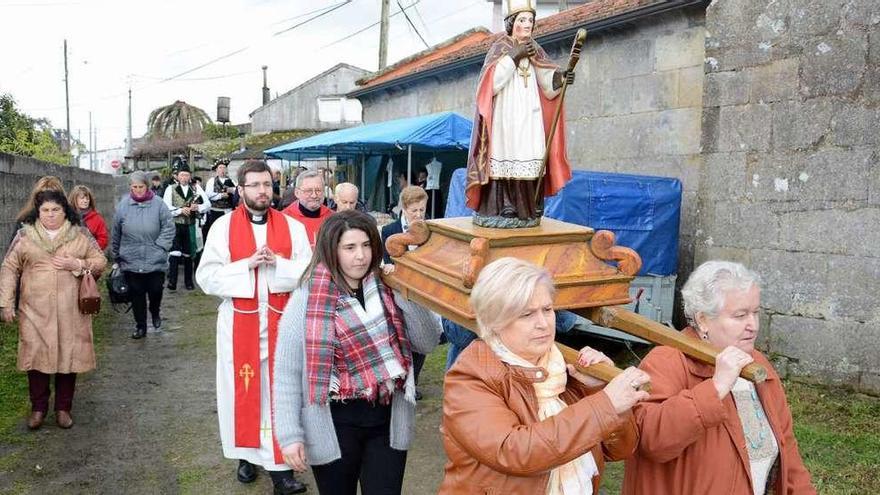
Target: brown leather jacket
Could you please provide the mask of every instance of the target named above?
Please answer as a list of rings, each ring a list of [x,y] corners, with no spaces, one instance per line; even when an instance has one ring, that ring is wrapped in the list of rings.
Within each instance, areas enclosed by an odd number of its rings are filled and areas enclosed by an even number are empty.
[[[546,378],[546,371],[541,368],[526,368],[509,365],[500,361],[488,345],[477,339],[460,356],[445,377],[442,428],[444,444],[448,460],[439,494],[476,494],[533,495],[545,493],[551,469],[592,450],[600,474],[593,479],[594,493],[598,493],[598,487],[605,460],[620,460],[632,454],[639,440],[632,414],[618,415],[604,392],[589,389],[571,377],[561,397],[569,406],[559,414],[543,421],[538,420],[538,405],[533,384]]]
[[[712,379],[715,367],[695,361],[674,348],[659,345],[647,355],[640,367],[652,377],[651,398],[633,407],[640,431],[640,443],[636,454],[627,460],[622,494],[627,495],[650,494],[704,494],[753,495],[750,465],[744,434],[732,395],[719,400]],[[756,385],[756,390],[778,444],[779,457],[768,481],[767,492],[779,495],[815,495],[810,476],[803,463],[793,432],[792,418],[781,381],[768,360],[757,350],[751,356],[768,371],[767,381]],[[699,338],[693,330],[688,328],[681,333],[695,339]]]

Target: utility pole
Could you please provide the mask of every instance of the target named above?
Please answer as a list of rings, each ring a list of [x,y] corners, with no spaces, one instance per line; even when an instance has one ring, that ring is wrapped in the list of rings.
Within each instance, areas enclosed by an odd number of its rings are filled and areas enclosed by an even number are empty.
[[[379,70],[383,70],[387,65],[387,50],[388,42],[389,20],[390,0],[381,0],[380,40],[379,49]]]
[[[558,3],[558,11],[561,12],[568,9],[567,0],[559,0]]]
[[[125,155],[126,157],[131,156],[132,148],[132,96],[131,87],[129,87],[128,94],[128,113],[127,136]]]
[[[263,64],[262,68],[263,76],[262,99],[262,104],[265,105],[269,103],[270,99],[270,91],[268,87],[267,80],[267,66]]]
[[[93,155],[94,149],[92,144],[93,142],[93,128],[92,117],[92,113],[90,110],[89,115],[89,170],[94,170],[94,153]]]
[[[67,137],[66,135],[67,151],[72,158],[71,147],[70,120],[69,99],[68,71],[67,52],[67,42],[65,38],[64,43],[64,73],[65,93],[66,115],[66,123]]]

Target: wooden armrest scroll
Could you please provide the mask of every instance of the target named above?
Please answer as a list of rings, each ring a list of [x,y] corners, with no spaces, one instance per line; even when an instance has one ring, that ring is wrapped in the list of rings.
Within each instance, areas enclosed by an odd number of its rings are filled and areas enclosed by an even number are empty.
[[[595,233],[590,241],[590,248],[593,254],[600,259],[607,261],[616,261],[619,271],[628,276],[635,276],[641,268],[642,262],[640,256],[633,250],[629,248],[621,246],[615,246],[615,233],[605,230],[600,230]]]
[[[488,259],[489,249],[489,241],[484,238],[473,238],[469,244],[470,252],[470,256],[466,262],[463,275],[463,285],[467,288],[472,288],[480,272],[485,265]]]
[[[385,243],[386,250],[391,257],[399,257],[406,253],[409,245],[414,245],[419,246],[427,242],[430,236],[430,231],[427,225],[424,221],[418,221],[410,225],[408,231],[390,236]]]

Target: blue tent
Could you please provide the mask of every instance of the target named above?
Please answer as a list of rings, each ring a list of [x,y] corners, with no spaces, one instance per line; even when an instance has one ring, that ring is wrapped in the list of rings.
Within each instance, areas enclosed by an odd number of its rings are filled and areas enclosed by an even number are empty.
[[[297,160],[306,156],[374,154],[395,151],[435,152],[457,150],[465,150],[469,147],[472,127],[471,121],[453,112],[444,112],[435,114],[389,121],[328,132],[268,149],[264,152],[271,157],[289,160]]]

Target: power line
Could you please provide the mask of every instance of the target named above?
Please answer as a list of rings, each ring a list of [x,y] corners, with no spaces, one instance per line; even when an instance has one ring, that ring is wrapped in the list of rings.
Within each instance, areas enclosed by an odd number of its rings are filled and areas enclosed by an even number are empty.
[[[422,42],[428,49],[430,46],[425,40],[412,21],[409,16],[404,10],[402,4],[401,6],[400,0],[395,1],[403,14],[406,20]]]
[[[256,73],[256,69],[251,70],[228,74],[212,76],[189,78],[179,78],[175,80],[179,82],[194,81],[202,81],[223,79]],[[156,80],[161,80],[165,78],[163,77],[152,76],[140,74],[130,74],[133,76],[138,78]]]
[[[273,36],[277,36],[292,30],[314,20],[330,13],[350,3],[353,0],[347,0],[343,2],[336,5],[321,13],[307,19],[291,27],[275,33],[274,32]]]
[[[340,43],[369,30],[374,27],[380,24],[379,20],[365,27],[321,47],[322,50],[329,47]],[[411,5],[407,6],[404,10],[413,7],[418,4],[422,0],[415,0]],[[403,12],[402,10],[390,14],[389,18],[393,17]]]
[[[178,78],[184,75],[194,72],[217,62],[236,55],[249,49],[253,45],[248,45],[215,58],[209,61],[175,75],[165,78],[155,84],[161,84]],[[315,20],[336,10],[350,3],[353,0],[347,0],[337,4],[313,16],[286,29],[277,32],[272,35],[273,37],[281,35]]]

